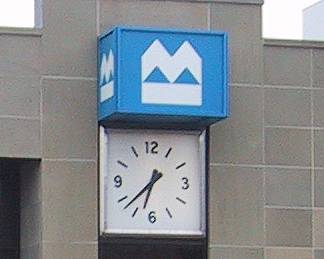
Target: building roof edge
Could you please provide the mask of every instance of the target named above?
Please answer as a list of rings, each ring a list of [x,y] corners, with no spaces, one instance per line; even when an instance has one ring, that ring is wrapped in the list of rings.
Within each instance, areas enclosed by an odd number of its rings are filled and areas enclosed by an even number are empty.
[[[0,25],[0,35],[14,35],[38,37],[41,37],[42,35],[42,30],[37,28],[30,28],[12,27],[1,27]]]
[[[304,40],[295,40],[275,39],[264,39],[263,41],[263,45],[265,46],[282,47],[286,47],[305,48],[317,48],[324,49],[324,41],[320,41]]]
[[[318,5],[323,4],[324,4],[324,0],[321,0],[317,2],[302,9],[303,12],[308,11],[308,10],[313,8]]]
[[[264,0],[200,0],[198,1],[196,0],[195,3],[200,2],[218,3],[234,4],[238,4],[255,5],[262,5],[264,4]],[[189,2],[193,2],[192,0]]]

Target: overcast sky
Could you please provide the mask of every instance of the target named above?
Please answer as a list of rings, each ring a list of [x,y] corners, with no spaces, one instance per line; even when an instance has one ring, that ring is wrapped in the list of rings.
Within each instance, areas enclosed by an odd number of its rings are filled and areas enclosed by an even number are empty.
[[[263,7],[263,36],[267,38],[299,39],[303,38],[302,37],[302,10],[307,7],[319,1],[320,0],[265,0],[265,3]]]
[[[0,26],[4,26],[27,27],[33,27],[34,25],[34,0],[0,0]]]
[[[265,3],[263,7],[263,33],[264,37],[269,38],[302,39],[302,9],[313,4],[320,0],[265,0]],[[0,0],[0,26],[32,27],[34,24],[34,8],[33,6],[34,0]]]

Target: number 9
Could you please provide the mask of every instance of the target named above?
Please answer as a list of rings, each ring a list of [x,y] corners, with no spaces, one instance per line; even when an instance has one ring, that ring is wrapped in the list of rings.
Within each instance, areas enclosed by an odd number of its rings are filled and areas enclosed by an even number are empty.
[[[120,175],[118,175],[114,177],[114,179],[115,187],[118,188],[122,186],[122,179]]]

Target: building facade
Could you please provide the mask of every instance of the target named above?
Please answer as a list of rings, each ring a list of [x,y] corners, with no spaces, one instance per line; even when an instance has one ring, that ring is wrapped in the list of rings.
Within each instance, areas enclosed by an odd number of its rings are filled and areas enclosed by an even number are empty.
[[[210,130],[209,228],[208,258],[213,259],[324,259],[324,43],[317,42],[262,40],[262,0],[176,0],[172,1],[140,0],[43,0],[37,9],[43,18],[41,28],[29,29],[0,28],[0,35],[0,202],[1,214],[0,227],[1,233],[0,258],[45,259],[98,259],[99,216],[98,205],[98,141],[96,81],[97,73],[97,35],[116,25],[131,25],[212,30],[223,30],[229,32],[230,60],[231,116],[228,120],[215,124]],[[133,258],[131,253],[124,258]]]
[[[324,9],[324,1],[320,1],[308,7],[303,10],[303,39],[308,40],[323,40],[324,38],[324,27],[323,29],[324,19],[323,15]]]

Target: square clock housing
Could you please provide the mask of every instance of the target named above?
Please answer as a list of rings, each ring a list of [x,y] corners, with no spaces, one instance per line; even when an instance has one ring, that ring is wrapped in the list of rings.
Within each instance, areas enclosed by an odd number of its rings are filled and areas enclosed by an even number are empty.
[[[205,236],[206,222],[206,194],[205,131],[140,130],[118,129],[111,129],[100,127],[100,152],[101,158],[100,162],[101,192],[101,230],[103,234],[131,234],[150,235]]]
[[[100,36],[98,50],[98,119],[101,124],[107,126],[118,123],[134,123],[144,127],[158,125],[158,128],[178,125],[184,128],[203,128],[228,116],[228,57],[228,51],[227,34],[223,32],[197,31],[184,31],[160,29],[118,27],[113,30]]]

